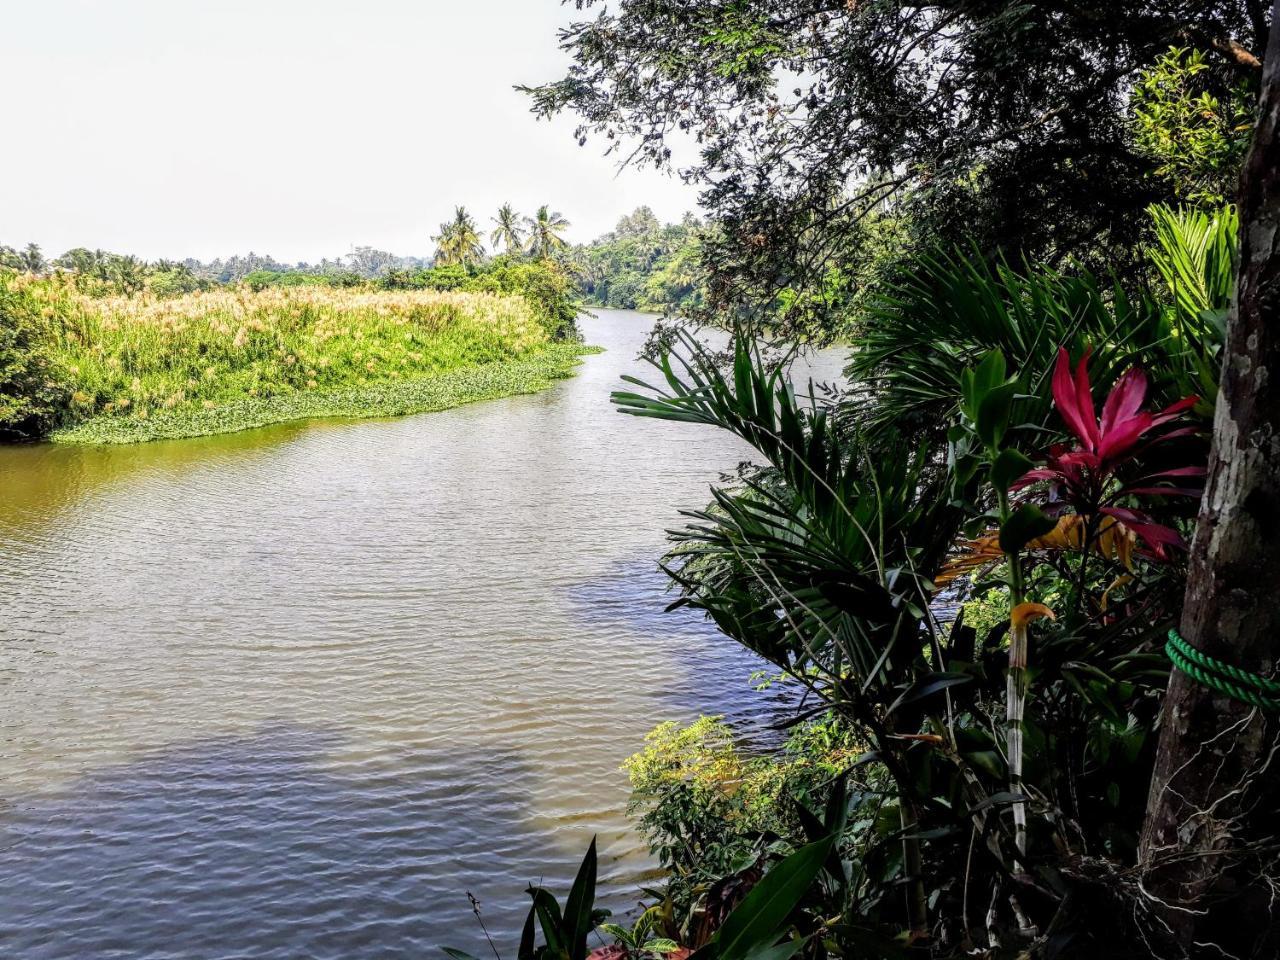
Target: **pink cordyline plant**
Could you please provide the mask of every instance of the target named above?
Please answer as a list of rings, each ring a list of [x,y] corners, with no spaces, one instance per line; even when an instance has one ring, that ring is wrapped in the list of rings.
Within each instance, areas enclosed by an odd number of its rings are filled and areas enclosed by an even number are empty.
[[[1177,419],[1198,402],[1198,397],[1187,397],[1154,414],[1142,410],[1148,390],[1148,380],[1141,368],[1131,367],[1119,378],[1104,402],[1100,420],[1095,413],[1088,370],[1091,349],[1087,349],[1073,371],[1066,347],[1059,350],[1052,381],[1052,392],[1058,412],[1078,442],[1073,448],[1061,443],[1049,448],[1045,466],[1028,471],[1014,486],[1016,490],[1041,480],[1050,484],[1050,511],[1063,512],[1067,506],[1083,517],[1098,518],[1109,515],[1134,533],[1157,558],[1167,559],[1169,547],[1186,549],[1184,540],[1175,529],[1155,521],[1149,514],[1132,504],[1132,498],[1143,496],[1201,496],[1206,469],[1202,464],[1178,466],[1128,480],[1120,476],[1123,469],[1134,464],[1155,445],[1198,434],[1196,428],[1188,426],[1160,430]]]

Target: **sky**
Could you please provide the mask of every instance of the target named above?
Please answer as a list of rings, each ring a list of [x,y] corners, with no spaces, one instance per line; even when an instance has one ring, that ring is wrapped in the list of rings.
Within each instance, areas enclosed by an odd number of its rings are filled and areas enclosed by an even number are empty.
[[[413,256],[430,256],[437,227],[462,203],[485,226],[503,201],[528,214],[545,202],[570,220],[569,240],[582,243],[611,229],[619,216],[647,203],[663,221],[696,209],[696,191],[654,170],[619,170],[600,142],[576,145],[573,116],[538,121],[513,85],[556,79],[568,64],[555,32],[575,14],[556,0],[47,0],[9,1],[0,33],[0,89],[4,89],[4,149],[0,151],[0,243],[18,247],[34,240],[51,256],[77,245],[154,258],[211,258],[252,251],[289,262],[339,256],[359,244]]]

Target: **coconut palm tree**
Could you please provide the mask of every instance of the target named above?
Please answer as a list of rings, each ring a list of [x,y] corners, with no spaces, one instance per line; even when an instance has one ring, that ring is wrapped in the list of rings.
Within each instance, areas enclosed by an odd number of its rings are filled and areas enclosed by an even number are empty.
[[[497,216],[492,219],[495,226],[490,235],[490,240],[496,252],[500,245],[504,248],[506,253],[513,254],[520,252],[523,248],[524,242],[524,228],[521,222],[522,218],[509,203],[504,203],[499,209]]]
[[[480,263],[484,257],[484,250],[481,237],[474,220],[464,207],[458,206],[453,220],[442,224],[438,235],[432,238],[437,246],[435,261],[438,266],[456,265],[467,266]]]
[[[528,249],[531,254],[543,258],[549,258],[554,251],[568,245],[560,234],[571,225],[560,213],[551,211],[548,205],[542,205],[533,218],[527,218],[526,222],[529,229]]]

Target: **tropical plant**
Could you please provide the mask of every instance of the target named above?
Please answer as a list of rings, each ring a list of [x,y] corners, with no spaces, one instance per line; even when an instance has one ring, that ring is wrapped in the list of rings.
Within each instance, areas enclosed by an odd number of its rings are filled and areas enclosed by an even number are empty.
[[[1156,206],[1151,209],[1157,242],[1148,250],[1150,261],[1167,285],[1166,290],[1131,295],[1120,285],[1107,286],[1085,270],[1072,276],[1041,266],[1025,265],[1020,269],[964,252],[914,255],[864,306],[846,373],[853,386],[844,412],[872,437],[888,432],[934,437],[940,450],[946,428],[958,421],[963,373],[993,351],[1017,360],[1025,382],[1015,402],[1018,413],[1007,443],[1025,453],[1035,450],[1052,414],[1047,378],[1062,345],[1078,357],[1088,344],[1106,345],[1095,358],[1094,379],[1111,383],[1122,370],[1138,366],[1148,372],[1153,399],[1166,405],[1188,395],[1213,396],[1217,389],[1223,318],[1230,293],[1238,224],[1230,207],[1214,213]],[[1206,420],[1209,412],[1205,404],[1197,412]]]
[[[1150,67],[1140,74],[1132,96],[1136,141],[1140,150],[1156,164],[1154,174],[1169,181],[1177,199],[1216,207],[1233,197],[1253,124],[1256,94],[1241,78],[1223,77],[1221,71],[1214,70],[1203,51],[1173,46]]]
[[[509,203],[504,203],[499,209],[497,216],[492,219],[495,226],[490,235],[490,242],[496,251],[500,247],[509,255],[519,254],[524,246],[524,230],[521,217]]]
[[[833,782],[839,780],[865,748],[846,726],[833,718],[814,718],[795,726],[779,751],[760,755],[743,749],[734,730],[720,718],[701,717],[687,726],[665,721],[647,735],[644,748],[624,763],[633,790],[628,809],[660,864],[668,872],[660,914],[674,918],[664,929],[687,946],[699,947],[712,932],[727,891],[737,884],[749,886],[769,859],[770,837],[801,835],[800,807],[825,806]]]
[[[805,946],[809,938],[803,935],[784,938],[792,924],[793,913],[825,865],[835,838],[826,834],[815,842],[800,847],[778,862],[724,919],[713,937],[697,952],[698,960],[787,960]],[[597,874],[596,842],[593,838],[576,876],[563,908],[544,887],[530,887],[527,891],[533,901],[525,922],[517,955],[518,960],[585,960],[589,956],[599,959],[628,956],[633,950],[662,957],[681,949],[667,938],[649,939],[643,935],[650,925],[642,921],[630,930],[610,923],[604,930],[615,937],[615,946],[588,952],[587,937],[609,917],[609,911],[594,909]],[[473,956],[455,948],[441,948],[454,960],[477,960]],[[539,929],[543,942],[537,943]]]
[[[836,953],[898,936],[938,944],[1027,944],[1051,924],[1086,938],[1079,911],[1107,910],[1116,925],[1114,878],[1131,863],[1144,807],[1150,742],[1145,733],[1160,703],[1154,641],[1171,611],[1168,563],[1133,562],[1123,585],[1101,564],[1085,565],[1088,544],[1051,551],[1042,546],[1061,522],[1014,486],[1035,464],[1010,441],[1036,449],[1054,424],[1050,369],[1009,371],[996,350],[957,372],[946,457],[886,430],[867,435],[855,421],[834,429],[828,404],[813,398],[801,402],[782,374],[739,336],[728,371],[690,336],[677,334],[676,349],[655,359],[664,384],[614,394],[625,413],[717,426],[747,440],[764,462],[735,485],[715,487],[709,508],[690,512],[663,564],[681,594],[676,604],[705,611],[727,635],[759,654],[837,714],[867,745],[866,770],[879,795],[840,843],[847,887],[827,905],[839,916],[826,941]],[[997,525],[996,581],[1004,613],[982,637],[962,621],[939,623],[933,578],[962,527]],[[1145,432],[1138,378],[1129,374],[1105,414],[1115,436]],[[1098,836],[1107,836],[1108,855],[1086,876],[1071,865]],[[973,894],[988,903],[988,921],[976,927],[964,905]],[[1024,411],[1044,411],[1041,430],[1028,429]],[[1146,506],[1137,483],[1126,488],[1130,506]],[[1097,598],[1110,588],[1106,617],[1096,616]],[[1072,605],[1079,581],[1091,602]],[[1051,616],[1077,606],[1088,615]]]
[[[529,233],[527,248],[532,255],[545,259],[551,257],[554,252],[566,246],[566,241],[561,235],[571,224],[558,212],[554,212],[546,205],[541,205],[532,218],[526,218],[526,223]]]
[[[1166,309],[1171,343],[1185,345],[1183,351],[1169,351],[1170,369],[1182,393],[1215,397],[1221,368],[1221,352],[1225,339],[1227,311],[1233,291],[1239,243],[1239,220],[1235,207],[1227,206],[1213,211],[1191,208],[1174,208],[1158,205],[1150,209],[1154,221],[1156,240],[1149,257],[1165,284],[1172,303]]]
[[[456,265],[466,267],[479,264],[484,259],[484,249],[475,221],[463,206],[455,208],[454,220],[441,224],[440,233],[432,238],[437,247],[435,258],[436,265],[441,266]]]
[[[1203,492],[1205,450],[1179,458],[1179,464],[1134,476],[1124,476],[1125,470],[1158,445],[1166,446],[1173,440],[1195,438],[1196,428],[1186,427],[1149,436],[1154,431],[1180,418],[1198,402],[1198,397],[1187,397],[1154,414],[1143,411],[1148,385],[1144,371],[1132,367],[1120,377],[1105,400],[1100,419],[1095,415],[1088,370],[1090,353],[1087,349],[1072,373],[1066,349],[1060,349],[1052,383],[1055,406],[1077,442],[1073,449],[1061,444],[1050,449],[1045,467],[1031,469],[1011,486],[1014,491],[1037,482],[1047,482],[1051,512],[1069,509],[1086,521],[1082,547],[1090,548],[1103,518],[1110,517],[1141,538],[1158,558],[1164,559],[1170,547],[1185,549],[1186,543],[1176,529],[1158,522],[1133,503],[1137,497],[1187,496],[1198,500]]]

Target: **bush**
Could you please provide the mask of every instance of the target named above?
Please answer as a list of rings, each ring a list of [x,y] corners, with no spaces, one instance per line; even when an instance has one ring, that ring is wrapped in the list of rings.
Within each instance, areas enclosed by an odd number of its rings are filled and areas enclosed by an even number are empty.
[[[545,331],[555,339],[572,339],[577,337],[576,318],[579,308],[574,285],[560,267],[548,260],[528,261],[515,260],[504,256],[495,259],[482,266],[470,268],[458,265],[452,265],[415,271],[391,270],[378,283],[384,289],[424,289],[444,291],[484,292],[520,295],[535,310]]]
[[[70,392],[53,357],[49,326],[37,303],[15,277],[0,277],[0,435],[19,438],[33,438],[42,435],[62,420],[70,402]]]
[[[685,727],[673,722],[662,723],[647,735],[645,748],[624,763],[633,791],[628,811],[638,818],[639,828],[669,876],[664,894],[670,900],[678,924],[687,931],[708,892],[721,880],[752,870],[763,856],[769,837],[803,835],[796,807],[822,807],[831,784],[862,751],[845,726],[834,720],[818,720],[798,726],[778,752],[751,755],[739,746],[730,727],[719,718],[703,716]]]

